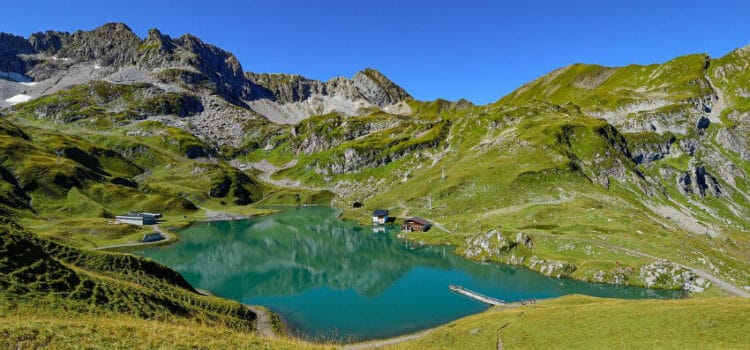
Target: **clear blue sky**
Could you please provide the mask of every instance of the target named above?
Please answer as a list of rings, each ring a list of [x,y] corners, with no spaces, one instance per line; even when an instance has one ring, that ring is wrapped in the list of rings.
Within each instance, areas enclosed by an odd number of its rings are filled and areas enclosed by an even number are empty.
[[[246,71],[298,73],[311,78],[326,80],[336,76],[350,76],[364,67],[377,68],[420,100],[466,98],[476,103],[492,102],[528,81],[558,67],[578,62],[612,65],[661,62],[683,54],[705,52],[716,57],[750,43],[750,1],[588,1],[372,0],[307,1],[303,0],[232,1],[222,0],[192,1],[98,1],[9,1],[2,4],[0,12],[0,31],[27,36],[33,32],[49,29],[70,31],[94,28],[106,22],[125,22],[142,38],[152,26],[173,37],[191,33],[236,55]]]

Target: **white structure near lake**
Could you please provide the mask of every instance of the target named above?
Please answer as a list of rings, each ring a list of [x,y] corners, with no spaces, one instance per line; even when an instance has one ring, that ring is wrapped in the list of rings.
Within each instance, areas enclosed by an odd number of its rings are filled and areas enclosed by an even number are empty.
[[[373,223],[382,225],[387,223],[389,218],[389,211],[385,210],[375,210],[373,213]]]
[[[139,214],[118,215],[115,219],[120,223],[143,226],[146,225],[155,225],[157,222],[157,217],[161,217],[161,214],[143,213],[137,213]]]

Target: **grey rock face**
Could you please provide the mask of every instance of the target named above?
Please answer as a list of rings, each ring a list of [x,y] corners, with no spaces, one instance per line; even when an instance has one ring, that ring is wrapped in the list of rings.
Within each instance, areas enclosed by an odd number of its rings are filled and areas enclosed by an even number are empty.
[[[750,152],[748,149],[747,139],[742,136],[743,130],[734,130],[726,128],[720,128],[716,135],[716,141],[725,148],[736,153],[744,160],[750,160]],[[748,135],[746,129],[744,135]]]
[[[359,115],[371,108],[387,109],[411,97],[408,93],[377,71],[369,68],[357,73],[352,79],[340,78],[335,78],[325,82],[309,79],[298,75],[276,74],[263,74],[245,73],[250,83],[251,99],[250,106],[255,110],[276,122],[285,123],[295,123],[312,115],[335,112],[345,115]],[[266,101],[273,101],[275,105],[269,105]]]
[[[35,52],[44,52],[52,54],[60,50],[63,46],[69,43],[71,36],[69,33],[65,32],[48,31],[46,32],[40,32],[32,34],[28,40]]]
[[[539,259],[539,258],[532,256],[529,261],[529,267],[540,272],[545,275],[558,278],[563,278],[569,275],[574,272],[577,268],[576,266],[566,262],[554,260]]]
[[[501,255],[507,252],[514,247],[516,243],[511,242],[507,239],[497,230],[492,230],[484,234],[480,234],[474,237],[470,237],[466,239],[466,248],[464,252],[464,256],[473,259],[487,260]]]
[[[638,277],[643,281],[645,287],[654,288],[681,289],[698,292],[702,291],[710,286],[710,282],[698,276],[691,271],[671,262],[661,261],[663,262],[656,262],[641,267]]]
[[[638,164],[647,164],[663,158],[670,153],[671,144],[675,141],[673,138],[663,143],[649,144],[637,145],[639,146],[634,148],[631,152],[633,160]]]
[[[383,107],[411,98],[409,94],[376,70],[368,68],[357,73],[352,79],[336,78],[323,82],[306,78],[298,75],[276,74],[261,74],[247,73],[246,75],[249,80],[264,89],[258,95],[275,101],[282,104],[304,101],[315,96],[341,96],[351,100],[363,99],[374,105]]]
[[[21,37],[4,33],[0,33],[0,71],[5,72],[9,72],[21,74],[25,73],[27,65],[25,61],[17,56],[20,54],[29,54],[34,52],[34,50],[27,40]]]
[[[335,79],[328,82],[323,82],[306,78],[299,75],[275,74],[264,74],[246,73],[246,77],[252,82],[259,86],[255,98],[266,98],[281,104],[297,102],[303,101],[317,95],[327,95],[331,94],[335,91],[352,99],[358,96],[354,90],[347,90],[345,86],[345,79]]]
[[[233,95],[242,98],[244,89],[245,81],[242,68],[235,56],[212,45],[205,44],[198,38],[191,35],[185,35],[175,41],[176,45],[191,53],[195,54],[195,56],[186,58],[185,61],[190,65],[196,67],[216,84],[220,93]]]
[[[379,72],[371,68],[367,68],[359,72],[351,79],[354,86],[364,98],[378,106],[383,107],[402,101],[411,97],[405,90],[398,86]]]
[[[111,24],[106,24],[90,32],[80,31],[73,34],[70,40],[70,43],[62,47],[57,53],[58,55],[69,58],[75,61],[95,61],[102,66],[122,66],[134,63],[137,52],[137,48],[141,41],[139,37],[133,33],[131,29],[124,24],[120,23],[115,23]]]
[[[722,194],[722,190],[720,185],[716,179],[711,174],[707,173],[706,169],[704,165],[698,165],[695,161],[691,161],[688,170],[677,177],[677,184],[678,188],[682,194],[697,194],[702,197],[709,193],[716,197],[720,197]]]
[[[406,92],[376,70],[368,69],[358,73],[352,79],[336,78],[324,83],[295,75],[246,73],[234,55],[188,34],[173,39],[153,28],[143,40],[123,23],[110,23],[90,31],[78,31],[72,34],[52,31],[34,33],[28,39],[8,34],[0,34],[0,68],[0,79],[12,72],[16,80],[38,82],[60,78],[55,82],[44,85],[44,89],[26,89],[20,86],[0,87],[0,102],[20,92],[36,98],[41,93],[52,93],[62,88],[95,80],[107,80],[118,83],[149,82],[176,85],[173,89],[201,90],[206,94],[216,93],[230,103],[253,111],[275,122],[294,123],[314,115],[336,112],[346,115],[359,115],[373,108],[387,108],[410,97]],[[404,104],[392,111],[405,111],[409,108]],[[77,72],[74,80],[70,78],[72,72]]]

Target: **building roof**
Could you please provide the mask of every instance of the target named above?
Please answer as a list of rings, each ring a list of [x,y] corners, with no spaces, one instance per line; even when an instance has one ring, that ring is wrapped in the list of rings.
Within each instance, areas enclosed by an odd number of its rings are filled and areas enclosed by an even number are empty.
[[[140,220],[144,219],[144,216],[136,215],[120,215],[116,216],[116,219],[131,220]]]
[[[382,210],[378,209],[380,210],[376,210],[373,212],[373,216],[387,216],[389,215],[389,211],[387,210]]]
[[[162,234],[157,232],[158,233],[151,233],[144,235],[142,239],[141,238],[141,242],[151,242],[164,240],[165,238]]]
[[[406,220],[405,219],[405,223],[409,222],[413,222],[424,226],[431,226],[431,223],[425,219],[418,217],[412,217]]]
[[[161,218],[163,214],[159,213],[155,213],[139,212],[131,212],[128,214],[123,216],[143,217],[150,217]]]

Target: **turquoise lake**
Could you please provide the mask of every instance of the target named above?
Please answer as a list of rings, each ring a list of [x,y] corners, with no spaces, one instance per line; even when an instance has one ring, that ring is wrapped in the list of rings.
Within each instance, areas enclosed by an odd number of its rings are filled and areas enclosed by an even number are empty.
[[[396,238],[397,230],[391,227],[385,232],[373,232],[373,228],[337,219],[337,211],[326,207],[293,208],[268,216],[246,220],[197,223],[181,231],[179,241],[168,246],[152,248],[136,253],[155,260],[180,272],[194,287],[207,290],[216,295],[248,304],[264,305],[279,315],[293,332],[307,338],[347,341],[389,337],[435,326],[488,309],[484,304],[449,291],[448,284],[453,283],[510,302],[531,298],[541,299],[571,294],[618,298],[678,298],[685,295],[681,292],[644,289],[550,278],[530,270],[506,265],[472,262],[455,255],[449,247],[431,247],[413,250]]]

